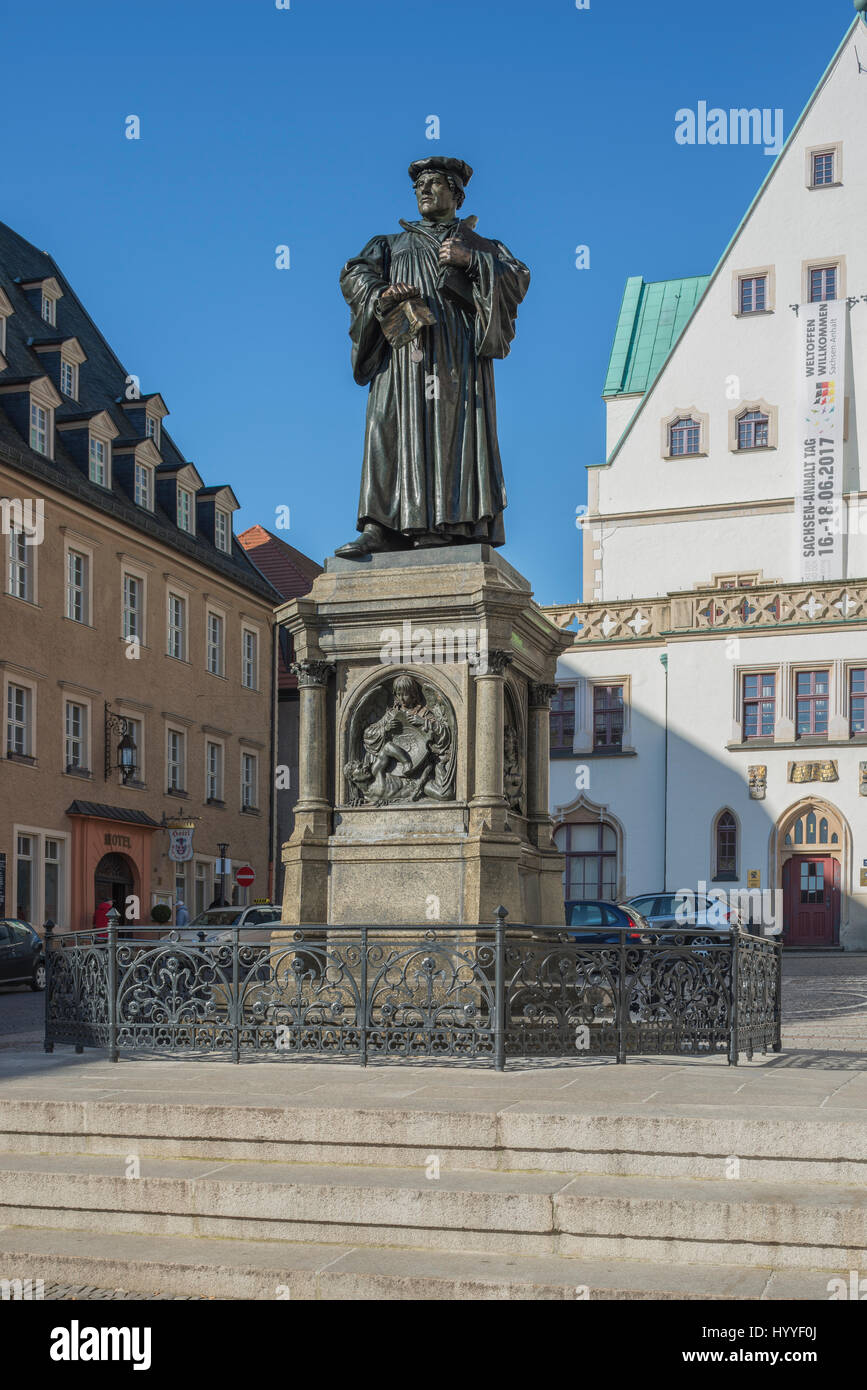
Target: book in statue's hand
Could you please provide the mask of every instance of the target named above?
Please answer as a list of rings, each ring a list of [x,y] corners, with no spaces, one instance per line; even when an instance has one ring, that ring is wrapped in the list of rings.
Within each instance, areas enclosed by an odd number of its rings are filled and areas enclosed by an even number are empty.
[[[418,338],[424,328],[433,325],[436,321],[435,317],[419,296],[401,302],[383,314],[380,319],[381,329],[392,347],[398,348],[406,345]]]

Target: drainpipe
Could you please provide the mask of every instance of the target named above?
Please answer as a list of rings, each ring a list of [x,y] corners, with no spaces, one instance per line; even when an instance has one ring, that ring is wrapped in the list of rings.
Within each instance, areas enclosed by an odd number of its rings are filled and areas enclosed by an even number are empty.
[[[668,705],[669,690],[668,681],[668,654],[662,654],[659,659],[665,673],[664,730],[664,767],[663,790],[663,869],[662,892],[667,891],[667,818],[668,796],[668,746],[669,742]]]

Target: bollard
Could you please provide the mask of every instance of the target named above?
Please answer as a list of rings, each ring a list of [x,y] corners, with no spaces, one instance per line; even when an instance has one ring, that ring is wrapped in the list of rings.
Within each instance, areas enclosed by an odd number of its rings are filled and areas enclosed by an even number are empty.
[[[53,1054],[54,1048],[54,1042],[49,1040],[49,1010],[51,977],[50,956],[53,946],[53,935],[55,924],[50,918],[44,924],[44,946],[46,977],[45,1004],[44,1031],[44,1052]]]

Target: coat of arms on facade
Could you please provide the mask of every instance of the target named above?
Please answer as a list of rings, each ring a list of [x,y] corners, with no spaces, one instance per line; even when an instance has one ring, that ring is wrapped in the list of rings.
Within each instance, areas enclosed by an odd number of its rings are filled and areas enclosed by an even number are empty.
[[[748,767],[748,782],[750,799],[765,800],[767,780],[767,765],[754,765]]]
[[[433,685],[406,674],[377,687],[361,704],[350,726],[350,760],[344,765],[349,805],[387,805],[418,802],[425,800],[451,801],[455,794],[456,740],[455,717],[447,701]]]
[[[863,761],[859,763],[859,792],[861,796],[867,796],[867,762]]]
[[[833,782],[838,780],[838,773],[837,762],[833,760],[805,762],[788,762],[788,780],[793,783],[826,782]]]

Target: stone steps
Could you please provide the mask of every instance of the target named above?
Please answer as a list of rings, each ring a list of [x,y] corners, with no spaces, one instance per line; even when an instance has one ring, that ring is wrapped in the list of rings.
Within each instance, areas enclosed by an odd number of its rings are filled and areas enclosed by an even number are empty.
[[[829,1271],[685,1265],[431,1251],[138,1235],[116,1235],[108,1246],[102,1234],[21,1227],[0,1229],[0,1277],[22,1277],[63,1284],[215,1299],[374,1300],[700,1300],[827,1300]]]
[[[101,1231],[316,1243],[413,1247],[431,1250],[734,1264],[780,1268],[858,1269],[867,1255],[867,1191],[823,1184],[795,1191],[790,1185],[725,1180],[442,1169],[438,1178],[428,1178],[423,1167],[393,1168],[156,1158],[141,1159],[139,1178],[126,1177],[121,1156],[0,1154],[0,1220],[1,1224]]]

